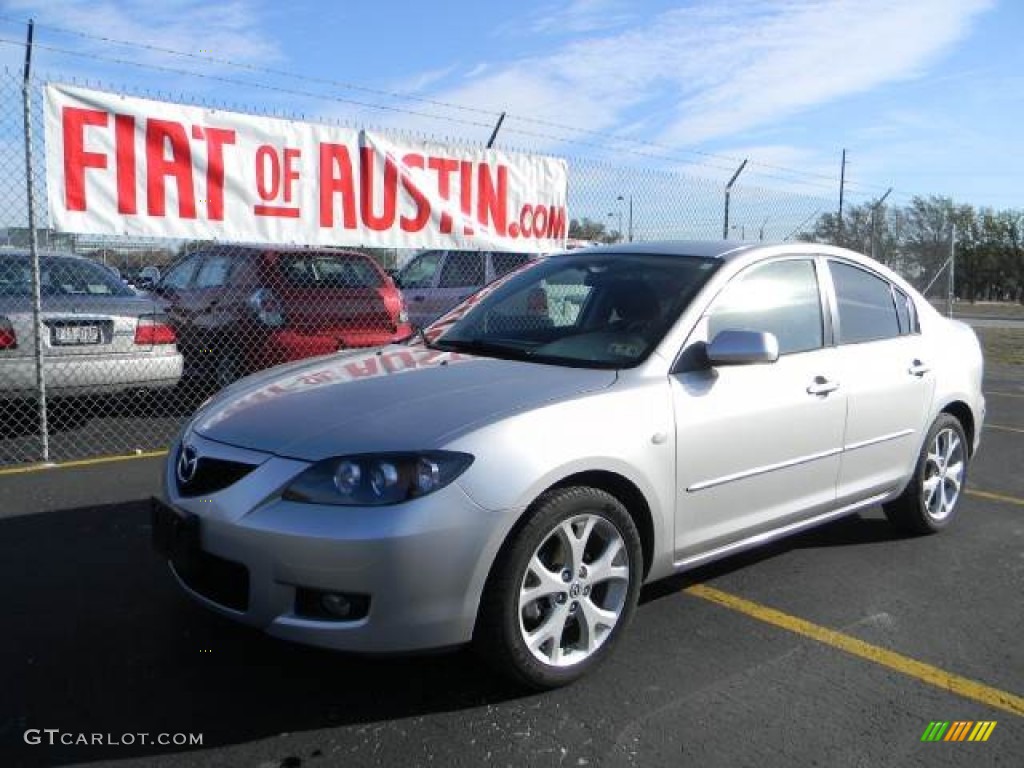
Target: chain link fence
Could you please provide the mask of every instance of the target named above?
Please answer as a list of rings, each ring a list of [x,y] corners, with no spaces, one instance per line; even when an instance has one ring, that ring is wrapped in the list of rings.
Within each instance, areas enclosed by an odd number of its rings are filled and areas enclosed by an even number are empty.
[[[406,337],[485,284],[535,257],[525,253],[437,250],[416,253],[393,250],[259,245],[86,235],[53,231],[47,219],[41,80],[30,82],[31,132],[25,136],[21,73],[6,71],[0,77],[0,167],[5,179],[0,201],[0,465],[71,460],[164,450],[191,411],[208,395],[243,375],[286,362],[345,349],[380,346]],[[641,167],[631,168],[569,157],[569,241],[610,242],[674,239],[786,240],[806,236],[834,202],[824,197],[736,184],[731,190],[728,219],[724,217],[725,185],[685,173]],[[31,145],[36,227],[30,230],[25,153]],[[39,245],[39,323],[35,316],[36,279],[29,248],[33,233]]]

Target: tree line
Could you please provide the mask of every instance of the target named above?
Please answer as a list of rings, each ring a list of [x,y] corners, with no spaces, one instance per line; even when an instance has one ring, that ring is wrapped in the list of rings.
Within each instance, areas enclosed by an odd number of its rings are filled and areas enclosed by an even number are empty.
[[[982,300],[1024,302],[1024,211],[981,208],[954,203],[948,196],[913,197],[909,204],[902,206],[862,204],[847,208],[840,219],[837,213],[826,213],[818,218],[812,229],[797,236],[801,241],[825,242],[850,248],[873,257],[897,271],[919,288],[924,288],[946,267],[951,254],[955,254],[954,291],[958,299],[972,302]],[[935,281],[944,291],[948,278],[944,276]]]

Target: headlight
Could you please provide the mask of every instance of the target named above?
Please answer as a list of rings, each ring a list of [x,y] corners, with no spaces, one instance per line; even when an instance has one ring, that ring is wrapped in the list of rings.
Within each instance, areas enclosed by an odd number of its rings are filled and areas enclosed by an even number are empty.
[[[332,458],[317,463],[303,472],[288,485],[283,494],[284,499],[298,502],[350,506],[374,506],[396,504],[429,494],[449,484],[471,465],[473,458],[470,454],[444,451],[427,451],[418,453],[395,453],[356,455]]]

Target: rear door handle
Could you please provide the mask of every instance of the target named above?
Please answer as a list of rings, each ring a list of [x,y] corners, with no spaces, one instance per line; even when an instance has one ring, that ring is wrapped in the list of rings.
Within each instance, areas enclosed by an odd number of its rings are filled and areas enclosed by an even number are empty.
[[[915,359],[912,364],[908,369],[908,373],[918,377],[922,377],[930,371],[930,367],[924,364],[921,360]]]
[[[817,376],[812,383],[806,390],[808,394],[818,396],[823,396],[835,391],[840,387],[839,382],[828,379],[822,376]]]

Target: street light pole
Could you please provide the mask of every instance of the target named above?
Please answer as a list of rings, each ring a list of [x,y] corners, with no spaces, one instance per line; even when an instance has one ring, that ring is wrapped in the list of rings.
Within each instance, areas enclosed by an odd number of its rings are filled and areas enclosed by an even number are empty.
[[[628,197],[628,241],[633,242],[633,197],[631,193]],[[624,200],[624,196],[619,195],[617,199],[620,203]]]

